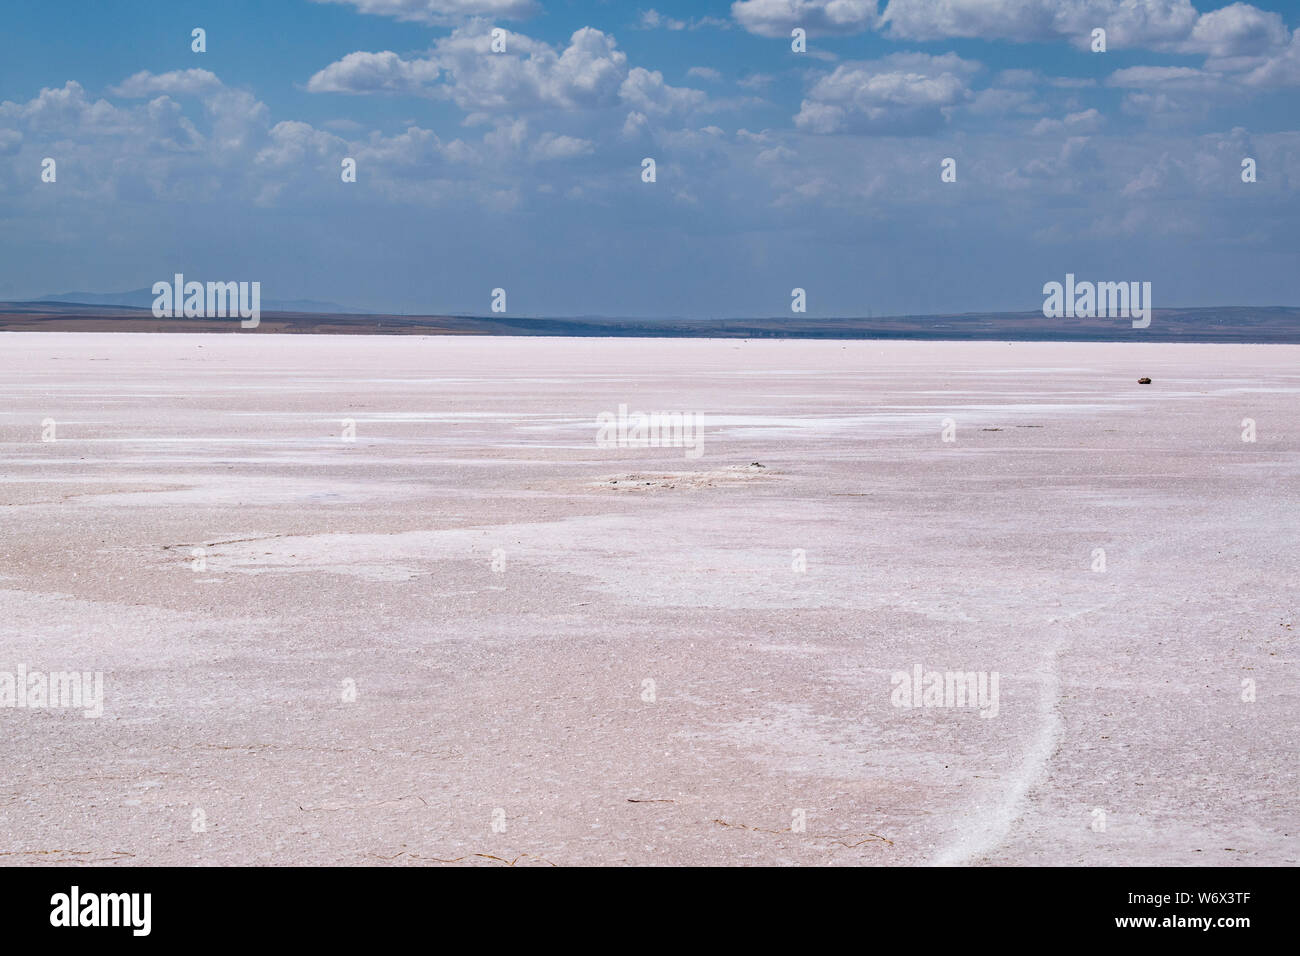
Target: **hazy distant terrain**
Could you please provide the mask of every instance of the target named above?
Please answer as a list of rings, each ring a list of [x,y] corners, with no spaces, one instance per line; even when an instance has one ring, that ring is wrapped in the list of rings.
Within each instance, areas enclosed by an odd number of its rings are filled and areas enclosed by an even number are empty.
[[[455,315],[401,315],[346,313],[321,310],[264,310],[257,330],[241,330],[235,320],[155,319],[149,309],[50,301],[0,303],[0,331],[91,331],[156,332],[243,331],[247,334],[287,333],[372,334],[429,334],[600,337],[686,337],[1036,341],[1090,341],[1300,344],[1300,307],[1222,307],[1154,310],[1150,328],[1133,330],[1129,319],[1047,319],[1039,311],[869,317],[732,317],[721,319],[636,319],[591,317],[569,318]]]
[[[115,306],[138,309],[151,309],[156,297],[149,287],[118,293],[75,292],[45,295],[34,302],[100,306]],[[329,302],[307,299],[282,300],[270,299],[262,303],[267,310],[294,311],[305,311],[321,313],[337,313],[362,311]]]

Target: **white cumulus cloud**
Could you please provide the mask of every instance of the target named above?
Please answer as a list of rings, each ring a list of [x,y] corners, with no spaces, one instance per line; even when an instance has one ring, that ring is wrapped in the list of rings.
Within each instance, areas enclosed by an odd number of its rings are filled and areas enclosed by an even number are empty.
[[[798,27],[804,28],[809,36],[846,35],[858,34],[873,28],[877,20],[877,0],[737,0],[731,6],[732,16],[743,29],[760,36],[788,38],[792,29]]]
[[[207,70],[195,69],[155,74],[148,71],[140,71],[109,90],[112,95],[133,98],[152,96],[161,93],[176,95],[197,95],[212,92],[222,87],[222,83],[215,74]]]
[[[795,119],[796,126],[813,133],[918,131],[942,125],[944,109],[968,102],[973,96],[968,84],[969,77],[980,69],[980,65],[951,54],[938,56],[916,53],[891,55],[876,61],[845,63],[817,81],[808,92]]]
[[[576,111],[626,105],[645,112],[662,113],[699,106],[707,99],[701,91],[667,85],[660,72],[628,67],[626,54],[618,49],[614,37],[589,26],[575,31],[563,49],[512,31],[504,53],[490,53],[490,24],[478,21],[459,28],[439,40],[425,56],[406,60],[395,53],[351,53],[313,75],[306,86],[311,92],[380,93],[407,93],[451,100],[467,112],[494,111],[519,112],[544,109]]]
[[[344,4],[355,7],[362,13],[392,17],[401,21],[418,22],[434,25],[448,25],[476,17],[491,17],[505,19],[523,19],[540,12],[540,5],[532,0],[314,0],[314,2]]]

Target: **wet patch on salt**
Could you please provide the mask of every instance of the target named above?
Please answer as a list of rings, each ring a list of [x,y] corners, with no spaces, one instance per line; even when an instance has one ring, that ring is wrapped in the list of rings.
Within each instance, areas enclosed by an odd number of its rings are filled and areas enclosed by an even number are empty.
[[[755,462],[751,464],[704,471],[682,472],[650,472],[622,474],[587,483],[587,487],[620,491],[639,491],[687,489],[736,485],[776,477],[765,465]]]

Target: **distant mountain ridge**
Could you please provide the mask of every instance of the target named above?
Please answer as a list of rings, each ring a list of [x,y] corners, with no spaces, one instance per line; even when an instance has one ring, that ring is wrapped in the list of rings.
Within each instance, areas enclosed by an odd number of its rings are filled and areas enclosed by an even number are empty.
[[[150,287],[117,293],[75,292],[51,294],[32,301],[66,304],[91,305],[151,309],[155,298]],[[366,314],[366,310],[349,308],[335,303],[305,299],[283,300],[264,299],[261,304],[262,311],[307,312],[329,314]]]
[[[834,339],[883,339],[995,341],[1268,343],[1300,345],[1300,307],[1213,307],[1153,310],[1150,327],[1134,329],[1128,319],[1076,318],[1045,318],[1042,311],[863,317],[740,317],[697,319],[627,319],[593,316],[579,318],[496,315],[398,315],[265,307],[257,332],[245,332],[232,319],[154,318],[150,310],[133,306],[46,302],[0,302],[0,331],[211,332],[315,334],[452,335]]]

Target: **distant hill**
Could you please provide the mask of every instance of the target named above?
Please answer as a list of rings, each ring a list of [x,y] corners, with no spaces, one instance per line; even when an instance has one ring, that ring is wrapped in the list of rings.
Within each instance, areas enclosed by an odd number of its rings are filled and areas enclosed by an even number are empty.
[[[949,315],[824,318],[810,317],[740,317],[721,319],[652,319],[448,315],[393,315],[329,312],[319,309],[278,309],[269,306],[263,309],[259,329],[241,334],[415,334],[601,337],[663,337],[1029,341],[1078,341],[1300,344],[1300,307],[1221,307],[1154,310],[1149,328],[1133,329],[1128,319],[1047,319],[1039,312],[972,313]],[[0,303],[0,331],[240,332],[239,323],[231,319],[157,319],[140,307],[44,301]]]
[[[53,303],[151,309],[155,298],[149,287],[118,293],[74,292],[46,295],[35,301]],[[261,304],[262,311],[309,312],[327,314],[359,314],[365,311],[350,308],[333,303],[306,299],[286,300],[265,299]]]

